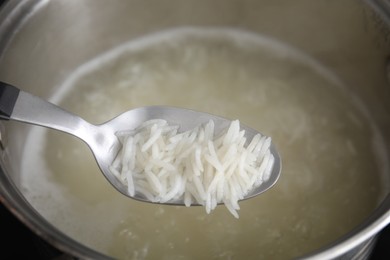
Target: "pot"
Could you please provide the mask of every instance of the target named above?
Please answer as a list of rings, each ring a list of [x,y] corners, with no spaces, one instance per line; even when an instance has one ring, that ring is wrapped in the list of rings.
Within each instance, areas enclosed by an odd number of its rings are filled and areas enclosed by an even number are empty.
[[[300,50],[328,68],[366,104],[367,112],[382,134],[384,150],[390,149],[390,88],[389,83],[390,67],[388,57],[390,53],[389,31],[390,7],[383,1],[312,1],[308,0],[290,1],[286,0],[238,1],[233,0],[225,1],[123,1],[83,0],[56,1],[38,0],[25,1],[15,0],[5,2],[0,11],[0,79],[47,99],[59,91],[60,86],[76,68],[97,56],[115,47],[148,34],[183,26],[240,28],[255,34],[267,35]],[[30,203],[21,184],[21,171],[24,146],[31,128],[17,123],[1,121],[0,126],[0,184],[1,200],[17,218],[37,234],[59,249],[79,258],[104,259],[108,256],[68,235],[41,215],[40,209]],[[302,252],[301,259],[368,259],[378,233],[390,223],[390,186],[384,185],[381,199],[369,216],[340,237],[312,252]],[[381,162],[389,161],[388,153],[384,151]],[[383,180],[390,178],[390,171],[387,167]]]

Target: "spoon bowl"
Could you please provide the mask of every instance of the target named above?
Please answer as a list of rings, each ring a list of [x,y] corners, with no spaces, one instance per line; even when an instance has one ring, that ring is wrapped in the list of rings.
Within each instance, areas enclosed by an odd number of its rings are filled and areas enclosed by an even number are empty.
[[[61,131],[72,135],[79,138],[87,144],[91,150],[103,174],[110,183],[120,192],[126,196],[144,202],[151,202],[145,197],[137,193],[132,197],[128,192],[127,187],[112,174],[109,168],[121,148],[121,144],[115,134],[120,131],[124,131],[134,129],[144,122],[153,119],[164,119],[170,124],[180,126],[178,132],[183,132],[194,128],[211,120],[214,121],[215,129],[215,133],[219,133],[230,125],[231,121],[222,117],[187,109],[164,106],[149,106],[136,108],[128,111],[120,115],[105,123],[98,125],[91,124],[80,117],[69,112],[49,102],[6,83],[0,81],[0,119],[5,120],[13,120],[25,123],[37,125]],[[269,179],[247,194],[244,199],[248,199],[258,195],[264,192],[273,186],[277,181],[280,175],[281,169],[281,161],[280,156],[272,142],[270,150],[275,159],[275,162]],[[245,137],[250,140],[260,132],[241,124],[241,129],[245,130]],[[184,200],[172,200],[164,203],[156,202],[151,203],[175,205],[184,205]]]

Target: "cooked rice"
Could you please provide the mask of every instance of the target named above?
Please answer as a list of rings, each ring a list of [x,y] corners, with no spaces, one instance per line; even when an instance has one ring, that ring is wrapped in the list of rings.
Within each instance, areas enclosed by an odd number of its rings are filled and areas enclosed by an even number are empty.
[[[232,121],[229,127],[221,135],[216,138],[214,132],[214,122],[210,121],[187,132],[178,133],[179,126],[170,126],[165,120],[155,119],[143,123],[137,129],[116,133],[123,147],[110,167],[111,172],[127,187],[130,195],[141,194],[153,202],[167,202],[173,200],[182,199],[187,207],[194,203],[205,206],[206,212],[209,213],[214,210],[218,203],[223,203],[232,214],[238,219],[239,201],[253,189],[269,179],[275,159],[270,151],[271,138],[259,134],[255,135],[246,147],[247,142],[244,130],[240,130],[240,124],[238,120]]]

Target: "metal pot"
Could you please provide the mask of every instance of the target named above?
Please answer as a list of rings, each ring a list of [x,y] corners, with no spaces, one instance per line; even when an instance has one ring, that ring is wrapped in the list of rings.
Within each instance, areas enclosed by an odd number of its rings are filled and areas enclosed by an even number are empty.
[[[292,1],[274,0],[250,1],[173,1],[135,1],[75,0],[61,1],[33,0],[29,1],[13,0],[5,3],[0,11],[0,79],[22,87],[46,99],[52,95],[63,80],[79,65],[117,45],[146,34],[177,26],[227,26],[245,29],[257,33],[266,34],[299,48],[333,70],[368,106],[371,114],[385,136],[386,147],[390,150],[390,92],[389,81],[390,68],[387,58],[390,53],[390,34],[388,22],[390,18],[390,6],[384,1],[367,1],[368,4],[351,0],[345,1],[314,1],[306,0]],[[107,257],[67,236],[46,221],[26,200],[20,187],[20,162],[24,144],[29,128],[10,122],[0,122],[0,182],[1,200],[18,218],[35,232],[61,250],[78,257],[98,259]],[[363,259],[368,257],[376,236],[390,221],[390,196],[387,190],[387,195],[371,215],[357,227],[340,239],[318,251],[302,257],[313,259]]]

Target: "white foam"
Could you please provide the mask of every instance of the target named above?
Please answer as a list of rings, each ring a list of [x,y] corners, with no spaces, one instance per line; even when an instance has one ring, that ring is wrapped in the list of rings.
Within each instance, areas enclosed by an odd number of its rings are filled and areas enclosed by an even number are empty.
[[[49,100],[55,103],[60,102],[64,96],[68,93],[79,79],[112,61],[117,59],[126,53],[133,52],[139,52],[149,48],[163,44],[176,45],[183,41],[185,41],[190,37],[195,37],[208,40],[211,39],[225,39],[230,42],[234,42],[238,47],[252,49],[265,48],[277,56],[294,60],[300,63],[306,64],[333,84],[342,87],[344,87],[340,80],[333,72],[326,68],[312,57],[301,51],[270,37],[268,37],[243,30],[220,27],[207,28],[187,27],[181,27],[144,36],[125,43],[116,47],[85,63],[78,67],[66,80],[57,91]]]

